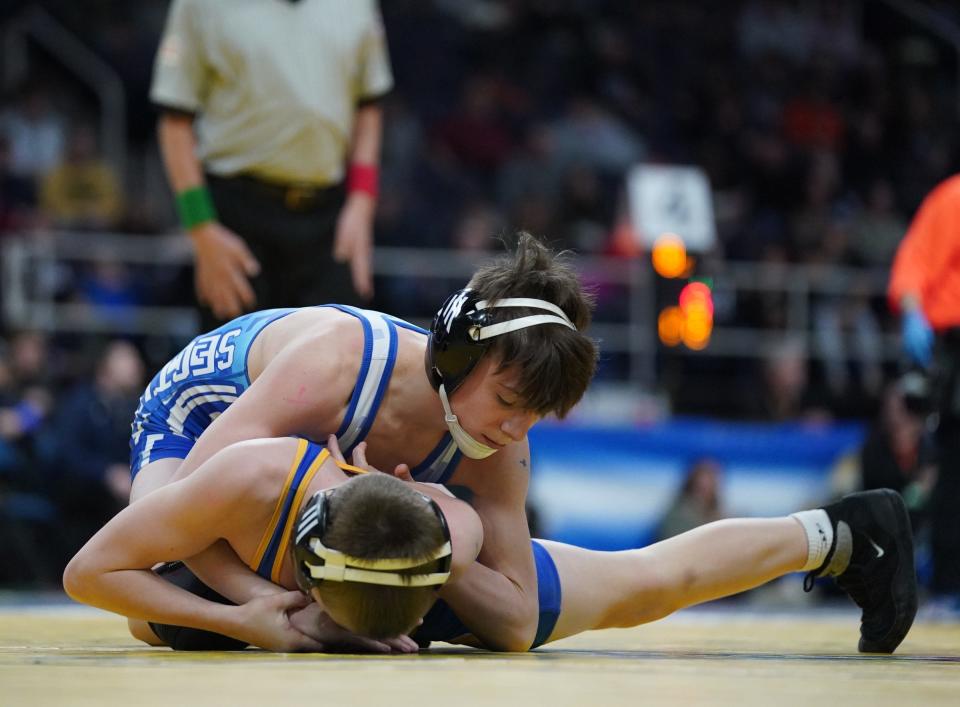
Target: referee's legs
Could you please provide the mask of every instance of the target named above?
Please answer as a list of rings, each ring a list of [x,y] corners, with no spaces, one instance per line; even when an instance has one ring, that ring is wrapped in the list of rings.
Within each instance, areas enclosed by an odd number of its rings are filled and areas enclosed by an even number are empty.
[[[291,210],[280,200],[264,194],[248,181],[228,179],[210,178],[210,190],[222,224],[243,238],[261,265],[261,273],[251,280],[257,299],[254,309],[260,310],[281,307],[295,307],[329,303],[361,304],[352,286],[349,264],[336,263],[332,256],[336,225],[344,200],[343,188],[325,190],[316,203],[303,210]],[[202,330],[207,331],[223,323],[207,307],[200,306]]]

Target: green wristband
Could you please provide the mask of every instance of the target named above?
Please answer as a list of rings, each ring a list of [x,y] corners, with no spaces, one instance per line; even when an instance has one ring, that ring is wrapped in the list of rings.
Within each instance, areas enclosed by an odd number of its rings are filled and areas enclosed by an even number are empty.
[[[198,186],[179,192],[176,196],[177,209],[181,223],[185,229],[190,230],[201,224],[217,220],[217,214],[208,190],[205,186]]]

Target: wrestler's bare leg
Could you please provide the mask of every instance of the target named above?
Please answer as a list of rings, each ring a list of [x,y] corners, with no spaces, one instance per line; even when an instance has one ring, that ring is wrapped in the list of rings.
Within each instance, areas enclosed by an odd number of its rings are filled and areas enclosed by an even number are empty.
[[[148,493],[169,483],[175,473],[182,463],[183,459],[165,458],[150,463],[141,468],[132,481],[130,496],[131,503],[144,496]]]
[[[137,619],[128,619],[128,625],[131,635],[135,638],[151,646],[165,646],[166,644],[157,637],[146,621]]]
[[[557,567],[561,588],[561,611],[555,628],[548,640],[552,641],[588,630],[618,627],[630,627],[656,620],[688,606],[738,593],[761,585],[785,574],[802,570],[808,558],[807,536],[799,522],[789,517],[764,519],[733,519],[714,522],[645,548],[618,552],[599,552],[547,540],[538,540],[549,552]]]

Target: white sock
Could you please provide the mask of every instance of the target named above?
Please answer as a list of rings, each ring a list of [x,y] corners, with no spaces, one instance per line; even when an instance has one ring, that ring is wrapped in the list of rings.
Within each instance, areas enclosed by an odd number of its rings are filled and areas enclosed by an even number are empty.
[[[807,561],[802,571],[814,570],[822,566],[833,543],[834,535],[832,525],[826,512],[820,508],[791,514],[791,517],[797,520],[803,528],[807,536],[808,544],[808,556]]]

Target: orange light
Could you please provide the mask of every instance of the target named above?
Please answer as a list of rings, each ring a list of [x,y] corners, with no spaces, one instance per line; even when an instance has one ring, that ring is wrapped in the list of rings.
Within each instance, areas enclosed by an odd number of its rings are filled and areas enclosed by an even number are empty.
[[[653,267],[660,276],[667,278],[675,278],[681,276],[687,269],[687,254],[683,240],[675,234],[665,233],[657,238],[651,253]]]
[[[681,291],[679,297],[679,304],[684,317],[684,327],[682,337],[683,343],[692,350],[703,350],[709,343],[713,326],[714,304],[710,287],[704,282],[695,281],[687,284]]]
[[[683,343],[690,349],[699,351],[704,349],[709,345],[710,339],[709,331],[705,336],[697,337],[690,335],[685,332],[683,339]]]
[[[676,346],[680,344],[684,337],[685,319],[684,315],[680,308],[675,306],[671,306],[662,310],[658,318],[658,334],[661,342],[667,346]]]
[[[684,286],[679,295],[679,306],[685,311],[693,305],[698,304],[706,308],[712,318],[714,309],[712,293],[708,285],[702,282],[694,281]]]
[[[712,314],[702,302],[693,302],[683,311],[685,318],[682,339],[684,344],[689,348],[699,350],[705,348],[709,341],[712,330]]]

